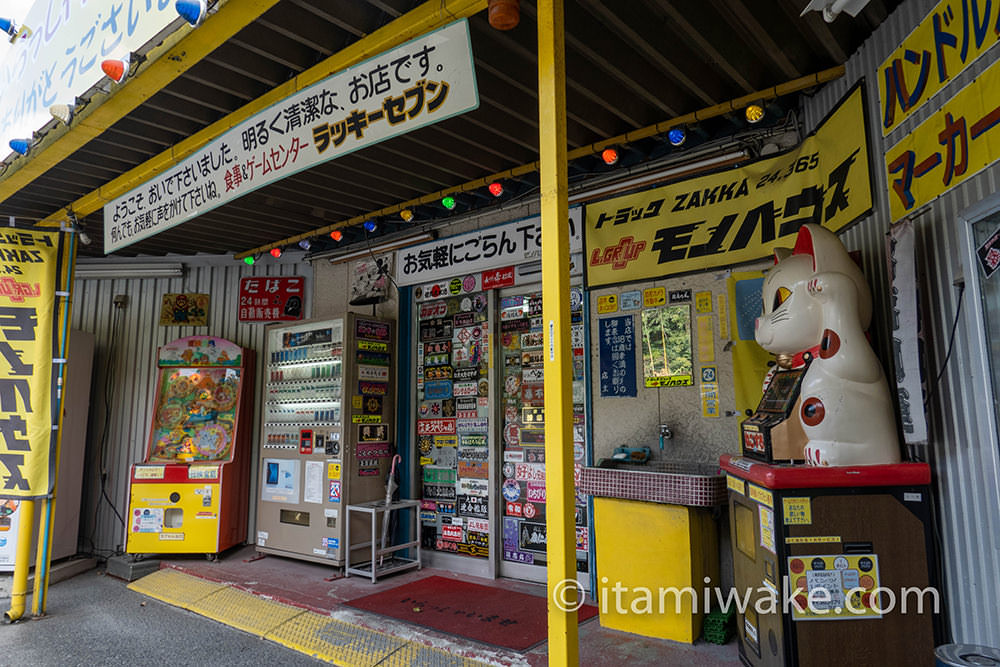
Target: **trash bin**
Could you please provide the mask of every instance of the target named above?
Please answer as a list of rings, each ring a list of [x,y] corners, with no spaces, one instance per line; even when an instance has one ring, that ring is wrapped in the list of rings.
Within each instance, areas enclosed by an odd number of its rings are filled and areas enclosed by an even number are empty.
[[[949,644],[940,646],[935,649],[936,667],[1000,667],[1000,649],[992,648],[983,646],[963,644]]]

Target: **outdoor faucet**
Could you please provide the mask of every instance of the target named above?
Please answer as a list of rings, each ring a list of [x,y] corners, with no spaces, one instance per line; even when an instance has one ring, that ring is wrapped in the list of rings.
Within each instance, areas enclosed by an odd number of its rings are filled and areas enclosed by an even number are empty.
[[[673,438],[673,433],[669,426],[662,422],[659,426],[659,447],[662,452],[664,448],[664,441]]]

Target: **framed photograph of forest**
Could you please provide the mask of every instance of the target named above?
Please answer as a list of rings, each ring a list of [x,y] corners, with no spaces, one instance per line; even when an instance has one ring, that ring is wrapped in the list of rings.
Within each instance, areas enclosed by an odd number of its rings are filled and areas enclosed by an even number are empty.
[[[693,385],[693,367],[691,333],[691,320],[690,303],[642,310],[642,330],[641,335],[644,381],[645,387],[658,387],[689,386]]]

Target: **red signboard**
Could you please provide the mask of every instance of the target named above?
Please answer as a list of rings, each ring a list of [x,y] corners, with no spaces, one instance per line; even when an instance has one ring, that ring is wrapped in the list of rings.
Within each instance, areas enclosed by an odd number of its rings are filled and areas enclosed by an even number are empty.
[[[483,272],[481,277],[482,289],[487,290],[511,286],[514,286],[514,267],[511,266]]]
[[[285,277],[262,276],[241,278],[239,289],[238,322],[261,322],[294,321],[303,319],[304,284],[306,278],[297,276]]]

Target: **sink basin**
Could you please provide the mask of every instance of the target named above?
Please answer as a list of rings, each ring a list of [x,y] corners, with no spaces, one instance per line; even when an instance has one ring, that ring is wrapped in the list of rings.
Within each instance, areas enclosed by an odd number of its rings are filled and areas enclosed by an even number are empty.
[[[646,463],[635,463],[628,460],[603,459],[594,467],[583,467],[578,490],[590,495],[696,507],[713,507],[725,504],[727,500],[725,476],[717,465],[687,462],[654,460]]]

